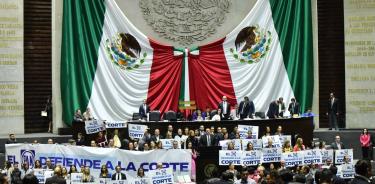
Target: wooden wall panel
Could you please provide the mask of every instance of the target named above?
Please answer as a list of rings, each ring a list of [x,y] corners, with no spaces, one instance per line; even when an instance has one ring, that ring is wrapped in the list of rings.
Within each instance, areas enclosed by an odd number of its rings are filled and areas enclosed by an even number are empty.
[[[318,12],[318,41],[319,63],[319,91],[320,127],[328,127],[328,117],[325,115],[327,111],[329,94],[331,91],[335,92],[336,96],[340,101],[341,113],[341,126],[344,126],[345,108],[345,64],[344,41],[344,19],[343,0],[317,0]]]
[[[52,0],[24,0],[24,63],[25,103],[25,133],[47,132],[48,128],[48,122],[40,116],[40,111],[43,110],[47,97],[52,94],[52,78],[51,71],[52,73],[51,50],[52,52],[51,44],[52,32],[51,34]]]

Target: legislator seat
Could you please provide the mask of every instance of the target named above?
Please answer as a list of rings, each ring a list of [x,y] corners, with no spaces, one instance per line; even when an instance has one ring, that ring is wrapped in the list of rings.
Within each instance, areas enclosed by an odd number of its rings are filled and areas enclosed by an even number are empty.
[[[149,114],[149,121],[160,121],[160,112],[158,111],[151,111]]]

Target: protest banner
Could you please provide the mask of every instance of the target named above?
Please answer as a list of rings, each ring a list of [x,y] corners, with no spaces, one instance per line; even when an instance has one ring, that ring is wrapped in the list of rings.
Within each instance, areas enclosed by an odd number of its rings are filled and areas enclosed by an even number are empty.
[[[325,163],[326,163],[327,160],[329,160],[333,163],[334,156],[333,152],[334,154],[333,150],[322,150],[321,148],[320,152],[321,151],[322,158],[322,162]]]
[[[303,156],[304,156],[303,152],[290,152],[286,153],[282,153],[281,160],[285,162],[285,166],[288,167],[293,167],[297,165],[298,165],[298,166],[303,164]]]
[[[338,174],[341,178],[346,179],[350,179],[354,178],[355,174],[355,168],[353,164],[343,164],[339,166],[338,167]]]
[[[235,165],[241,165],[242,153],[242,151],[232,150],[220,150],[219,153],[219,165],[230,165],[228,164],[233,163]]]
[[[242,157],[241,161],[242,165],[248,166],[252,166],[257,165],[261,163],[262,156],[262,152],[259,150],[255,150],[253,151],[243,151],[242,153]]]
[[[302,151],[303,153],[303,160],[304,164],[308,165],[311,164],[321,164],[323,163],[322,158],[322,154],[320,150],[316,149],[314,150],[308,150]]]
[[[242,150],[246,150],[248,142],[249,144],[250,142],[253,146],[253,148],[254,150],[258,150],[262,149],[262,139],[243,139],[242,142]]]
[[[266,136],[262,137],[262,140],[263,148],[267,147],[268,145],[269,140],[272,140],[272,147],[275,148],[281,148],[282,146],[281,142],[280,141],[280,136],[276,135],[272,135],[274,136]]]
[[[115,128],[127,128],[127,122],[125,121],[106,121],[105,123],[105,127],[108,129]]]
[[[99,175],[101,166],[105,164],[108,168],[110,174],[115,172],[115,166],[119,165],[127,175],[127,179],[129,179],[137,176],[137,169],[142,167],[147,175],[150,170],[155,170],[157,163],[162,163],[164,168],[172,168],[173,172],[177,172],[181,175],[190,175],[191,171],[191,151],[182,149],[173,149],[167,150],[161,149],[144,152],[108,148],[88,147],[52,144],[6,144],[6,158],[12,158],[16,162],[22,163],[27,162],[32,166],[36,160],[40,160],[42,167],[46,166],[46,160],[50,158],[52,165],[60,165],[64,167],[69,167],[74,164],[77,167],[84,165],[90,168],[90,172],[94,177],[96,182]]]
[[[240,134],[240,138],[242,139],[246,139],[248,135],[248,134],[249,129],[252,133],[252,139],[258,139],[259,131],[259,126],[243,125],[238,125],[238,130]]]
[[[97,133],[101,131],[105,130],[104,122],[101,120],[88,120],[90,121],[85,121],[85,128],[86,134],[92,134]]]
[[[158,169],[150,171],[148,176],[150,177],[151,183],[156,184],[167,184],[174,183],[173,172],[171,168],[166,169],[164,168],[162,169]]]
[[[128,129],[129,137],[135,139],[135,138],[139,139],[143,137],[144,134],[148,127],[146,126],[148,125],[132,124],[128,124]]]
[[[263,163],[280,162],[281,158],[282,151],[281,148],[263,148],[262,151],[262,163]]]
[[[349,163],[353,163],[353,149],[342,149],[340,150],[335,150],[335,164],[341,164],[345,163],[344,161],[344,157],[347,156],[349,160],[348,164]]]

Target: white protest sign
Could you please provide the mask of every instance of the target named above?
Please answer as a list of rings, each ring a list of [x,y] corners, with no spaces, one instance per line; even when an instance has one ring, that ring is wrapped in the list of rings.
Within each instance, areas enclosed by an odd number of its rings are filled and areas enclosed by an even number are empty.
[[[153,170],[149,171],[149,176],[151,180],[152,183],[161,184],[167,184],[172,183],[174,182],[173,177],[173,172],[171,168],[167,168],[169,169],[161,169]]]
[[[230,150],[220,150],[219,153],[219,165],[230,165],[228,164],[233,163],[235,165],[241,165],[242,153],[242,151]]]
[[[238,125],[238,130],[240,134],[240,138],[243,139],[247,138],[248,134],[249,129],[252,133],[252,137],[250,138],[254,139],[258,139],[259,131],[259,126],[243,125]]]
[[[349,160],[349,163],[353,163],[353,149],[343,149],[339,150],[335,150],[335,164],[343,164],[344,162],[344,157],[347,156],[348,156]]]
[[[334,156],[333,151],[334,150],[319,150],[321,151],[322,159],[323,163],[326,163],[327,159],[328,159],[333,163]]]
[[[90,121],[85,121],[85,126],[86,134],[92,134],[97,133],[101,131],[104,131],[105,129],[104,122],[101,120],[88,120]]]
[[[45,183],[44,172],[46,170],[40,169],[34,169],[34,174],[37,178],[40,184],[41,182],[41,184],[44,183]]]
[[[78,183],[76,184],[81,183],[82,178],[83,174],[84,173],[71,173],[70,180],[71,178],[71,184],[73,184]]]
[[[227,150],[229,142],[232,142],[232,140],[221,140],[223,141],[219,141],[219,145],[223,148],[220,148],[223,150]]]
[[[349,179],[354,178],[355,174],[355,168],[353,164],[343,164],[339,166],[338,167],[338,171],[339,169],[338,174],[344,179]]]
[[[128,180],[128,184],[151,184],[151,179],[149,178],[132,178],[134,179],[130,179]]]
[[[54,175],[54,171],[48,170],[47,169],[44,173],[44,181],[46,181],[46,180]]]
[[[127,181],[125,180],[110,180],[105,183],[107,184],[127,184]]]
[[[263,163],[280,162],[281,158],[282,151],[281,148],[263,148],[262,151],[262,163]]]
[[[280,136],[276,135],[272,135],[274,136],[266,136],[262,137],[262,141],[263,145],[264,148],[268,146],[268,143],[270,139],[272,142],[272,147],[275,148],[275,147],[277,148],[281,148],[282,146],[281,142],[280,141]]]
[[[282,146],[284,144],[287,139],[291,145],[291,135],[280,135],[282,136],[278,136],[280,137],[280,142]]]
[[[241,150],[241,148],[242,140],[240,139],[235,139],[233,140],[234,144],[234,150]]]
[[[311,164],[321,164],[323,163],[322,158],[322,154],[320,150],[307,150],[303,151],[300,152],[303,152],[304,158],[303,160],[304,164],[308,165]]]
[[[94,177],[99,176],[101,167],[103,165],[107,165],[110,174],[115,172],[115,166],[119,165],[122,168],[126,168],[126,175],[127,179],[137,176],[137,169],[142,167],[147,175],[149,171],[156,168],[157,163],[162,163],[164,168],[172,168],[174,172],[180,175],[190,175],[191,171],[191,162],[192,158],[191,154],[191,150],[179,149],[171,149],[167,150],[161,149],[143,152],[109,148],[88,147],[65,145],[51,144],[6,144],[6,158],[13,158],[11,159],[18,163],[26,162],[31,165],[36,160],[40,160],[42,165],[45,166],[47,159],[50,159],[53,165],[59,165],[66,167],[73,165],[79,166],[84,165],[90,168],[90,174],[94,176]],[[96,183],[99,180],[95,180]]]
[[[107,129],[116,128],[126,128],[127,126],[127,122],[125,121],[107,121],[105,122],[105,126]]]
[[[262,156],[262,152],[258,150],[253,150],[255,151],[243,151],[242,155],[242,159],[241,161],[242,165],[249,166],[257,165],[261,163]]]
[[[288,167],[293,167],[297,165],[302,165],[303,163],[303,152],[290,152],[288,153],[282,153],[281,160],[285,162],[285,166]]]
[[[162,143],[162,148],[165,149],[172,149],[173,147],[173,142],[176,140],[172,139],[160,139],[161,145]]]
[[[137,138],[139,139],[142,138],[147,128],[148,128],[147,125],[133,124],[127,124],[129,125],[128,129],[129,137],[134,139]]]
[[[254,150],[258,150],[262,149],[262,139],[243,139],[242,142],[242,150],[246,150],[247,148],[248,143],[250,143],[254,146],[253,147]]]

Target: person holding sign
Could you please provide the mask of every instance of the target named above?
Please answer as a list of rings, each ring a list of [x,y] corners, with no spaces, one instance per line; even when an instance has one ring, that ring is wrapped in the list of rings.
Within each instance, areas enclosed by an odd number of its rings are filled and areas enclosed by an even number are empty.
[[[82,177],[81,182],[84,183],[94,182],[94,178],[90,173],[90,168],[87,166],[85,166],[83,170],[83,173]]]
[[[99,178],[111,178],[110,173],[109,175],[108,169],[106,165],[102,165],[101,168],[99,176]]]
[[[282,150],[283,153],[288,153],[293,151],[293,147],[292,149],[291,144],[289,140],[286,140],[283,145]]]
[[[246,147],[246,150],[244,151],[253,151],[254,150],[253,146],[254,145],[250,142],[249,141]]]
[[[116,173],[112,175],[112,180],[126,180],[126,175],[123,173],[121,173],[121,166],[118,165],[115,167]]]
[[[305,150],[305,145],[303,145],[303,139],[302,138],[298,138],[296,142],[296,144],[293,149],[294,152],[301,151]]]

